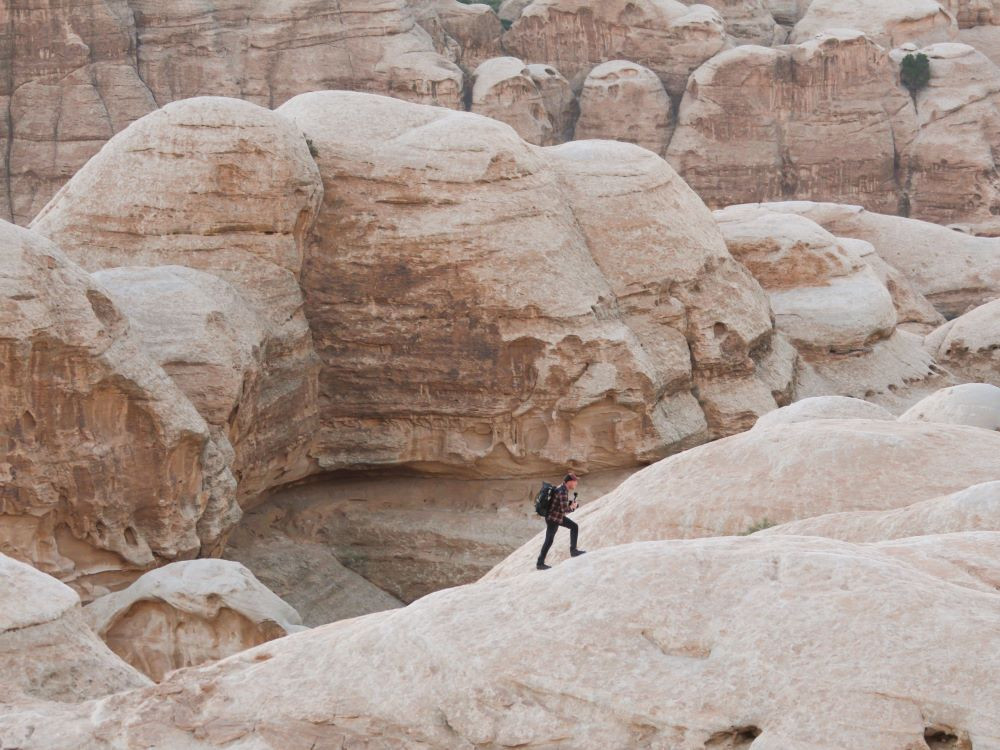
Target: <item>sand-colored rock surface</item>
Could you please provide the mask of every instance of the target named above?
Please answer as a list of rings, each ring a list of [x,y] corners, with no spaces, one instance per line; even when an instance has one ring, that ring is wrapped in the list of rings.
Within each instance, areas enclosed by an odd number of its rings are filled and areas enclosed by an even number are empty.
[[[128,322],[104,290],[48,240],[32,232],[3,222],[0,226],[0,292],[4,336],[0,350],[0,509],[0,550],[75,586],[86,598],[108,586],[119,586],[159,563],[216,552],[225,534],[239,517],[233,478],[203,419],[165,373],[143,351]]]
[[[1000,231],[1000,222],[996,218],[1000,210],[1000,169],[990,144],[1000,139],[1000,68],[984,54],[965,44],[941,43],[920,50],[930,59],[930,82],[915,97],[919,128],[912,150],[911,167],[912,175],[909,189],[910,217],[943,224],[959,222],[995,235]],[[902,57],[904,50],[896,50],[893,54],[897,59]]]
[[[979,428],[919,422],[824,419],[753,430],[675,455],[637,472],[612,492],[576,513],[582,547],[591,549],[636,541],[742,533],[765,521],[780,523],[841,511],[896,509],[1000,478],[1000,434]],[[534,538],[497,567],[486,578],[507,577],[532,569],[541,545],[541,537]],[[558,543],[549,555],[553,561],[568,556]]]
[[[503,0],[499,8],[498,13],[501,20],[509,24],[511,24],[519,18],[525,7],[531,4],[532,0]]]
[[[738,44],[757,44],[765,46],[784,42],[786,32],[778,26],[766,0],[707,0],[701,4],[693,0],[679,0],[686,5],[705,4],[717,10],[725,22],[727,34]]]
[[[0,702],[28,699],[67,702],[78,702],[149,684],[149,680],[114,655],[88,627],[81,616],[79,596],[66,585],[28,565],[0,554]]]
[[[756,532],[756,535],[798,535],[827,537],[856,543],[973,531],[995,531],[1000,525],[1000,481],[992,481],[972,486],[958,492],[887,511],[861,511],[834,513],[790,522]]]
[[[776,21],[783,26],[793,26],[802,18],[809,6],[812,0],[765,0],[765,5],[769,10]]]
[[[553,66],[537,64],[525,65],[542,98],[546,112],[552,125],[552,142],[556,144],[563,143],[573,139],[574,128],[579,114],[579,102],[570,84]]]
[[[1000,387],[984,383],[968,383],[940,390],[920,401],[898,418],[902,421],[919,421],[965,425],[1000,431]]]
[[[471,111],[509,124],[526,142],[538,145],[553,145],[556,141],[553,123],[549,118],[543,97],[530,72],[520,59],[512,57],[500,57],[487,60],[478,66],[474,72]]]
[[[843,242],[809,219],[793,214],[780,214],[744,205],[714,212],[730,252],[748,268],[768,293],[778,329],[799,351],[801,368],[795,389],[798,397],[838,394],[860,397],[895,391],[933,375],[932,361],[923,348],[921,337],[896,330],[897,316],[891,294],[879,276],[858,252],[859,241]],[[862,250],[869,254],[874,252],[870,246]]]
[[[801,201],[762,203],[758,209],[803,215],[837,236],[860,239],[870,242],[880,257],[900,272],[941,312],[951,318],[1000,297],[1000,238],[976,237],[931,223],[868,211],[859,206]]]
[[[724,21],[717,11],[703,5],[688,7],[675,0],[535,0],[525,8],[503,39],[505,49],[525,60],[553,65],[574,84],[579,84],[595,65],[611,60],[622,59],[631,60],[651,69],[660,77],[669,93],[680,95],[691,72],[723,48],[727,42]]]
[[[754,430],[770,428],[778,425],[825,419],[848,419],[891,420],[895,419],[892,413],[878,405],[856,398],[837,396],[820,396],[805,398],[764,415],[754,425]]]
[[[830,29],[857,29],[882,46],[893,47],[906,43],[922,45],[951,40],[957,35],[958,26],[954,17],[945,10],[937,0],[880,0],[874,3],[863,0],[812,0],[804,15],[792,30],[789,41],[798,43]]]
[[[314,449],[321,470],[389,466],[425,472],[498,477],[564,471],[568,464],[591,471],[635,465],[719,433],[746,427],[776,404],[771,392],[783,390],[757,378],[755,362],[768,354],[773,331],[765,296],[750,275],[731,258],[709,211],[661,158],[629,144],[578,142],[539,151],[526,144],[507,126],[489,119],[362,94],[325,92],[300,96],[279,109],[314,142],[326,193],[302,274],[306,311],[323,368],[320,385],[321,423]],[[708,391],[724,377],[753,391],[733,412],[720,412]],[[699,383],[701,404],[691,391]]]
[[[0,57],[0,101],[9,115],[0,127],[0,153],[11,179],[0,182],[0,203],[5,217],[26,225],[60,187],[113,135],[134,120],[171,101],[202,95],[234,96],[272,107],[303,91],[333,88],[371,91],[444,106],[462,107],[463,76],[458,66],[435,50],[431,36],[417,23],[417,9],[404,0],[342,0],[334,6],[324,0],[292,0],[275,5],[242,0],[161,3],[154,0],[112,0],[103,3],[72,0],[13,1],[4,15],[12,28]],[[487,41],[481,22],[490,23],[499,40],[499,23],[492,11],[439,0],[432,9],[433,19],[454,35],[463,58],[473,59]]]
[[[0,119],[0,158],[6,179],[0,181],[0,216],[25,225],[75,170],[92,157],[109,138],[135,120],[156,108],[155,99],[137,71],[133,13],[126,0],[110,0],[106,2],[76,2],[69,0],[8,1],[3,6],[4,41],[0,47],[0,103],[6,116]]]
[[[0,718],[0,730],[25,750],[79,747],[132,749],[156,743],[198,749],[228,744],[293,747],[362,743],[370,748],[568,746],[585,750],[614,747],[822,748],[851,747],[887,750],[924,745],[992,747],[1000,731],[994,675],[998,667],[1000,606],[995,589],[997,533],[930,539],[917,547],[899,541],[871,547],[801,536],[646,543],[595,552],[551,571],[439,592],[408,608],[298,634],[210,666],[178,673],[157,688],[135,691],[61,713],[25,736],[22,729],[36,714],[9,712]],[[978,574],[961,573],[954,561],[989,562]]]
[[[647,68],[629,61],[617,60],[596,66],[587,76],[580,97],[580,116],[575,129],[575,139],[604,139],[617,140],[636,144],[664,156],[672,130],[672,112],[670,99],[657,75]]]
[[[970,29],[979,26],[1000,23],[1000,3],[996,0],[944,0],[940,3],[956,18],[960,30]]]
[[[942,367],[969,381],[988,383],[1000,387],[1000,300],[995,300],[972,310],[964,315],[948,322],[927,336],[925,342],[928,349]]]
[[[252,357],[258,361],[259,374],[242,378],[234,371],[225,400],[239,394],[239,405],[218,403],[209,421],[225,417],[226,429],[236,454],[233,466],[243,501],[271,486],[302,477],[311,471],[307,444],[315,428],[317,365],[298,280],[306,239],[322,194],[322,182],[306,141],[293,125],[275,113],[236,99],[200,98],[171,104],[139,121],[118,136],[80,171],[36,219],[32,228],[56,241],[72,258],[91,271],[128,266],[184,266],[218,276],[240,296],[248,309],[236,312],[241,303],[228,292],[228,312],[221,318],[208,314],[205,283],[191,281],[186,296],[200,297],[207,330],[224,330],[235,325],[244,329],[230,354],[239,369]],[[148,320],[159,313],[147,297],[134,303],[146,310],[146,331],[159,323],[161,340],[175,336],[170,314]],[[197,342],[188,339],[184,356],[197,357]],[[229,356],[218,345],[212,355],[216,362]],[[210,339],[200,346],[213,348]]]
[[[668,150],[668,160],[710,206],[790,198],[860,203],[873,210],[897,214],[903,187],[899,164],[905,164],[916,129],[915,111],[908,95],[897,83],[898,71],[886,51],[858,31],[830,31],[797,45],[774,48],[746,46],[722,52],[694,71],[681,102],[676,130]]]
[[[413,9],[417,20],[434,40],[436,49],[455,62],[469,70],[473,69],[484,60],[502,55],[501,38],[503,30],[500,18],[487,4],[467,4],[453,0],[409,0],[407,4]]]
[[[238,562],[213,558],[174,563],[144,574],[126,589],[101,597],[87,606],[83,612],[86,622],[121,658],[154,680],[159,681],[171,670],[217,660],[268,641],[304,629],[298,613],[261,583],[250,571]]]

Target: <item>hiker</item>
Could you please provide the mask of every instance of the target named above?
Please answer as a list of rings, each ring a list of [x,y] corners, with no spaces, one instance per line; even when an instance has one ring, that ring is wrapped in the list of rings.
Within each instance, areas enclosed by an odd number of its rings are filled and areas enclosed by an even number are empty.
[[[549,511],[546,517],[546,531],[545,540],[536,564],[537,570],[546,570],[552,567],[544,563],[546,556],[553,543],[557,529],[561,526],[570,529],[570,553],[572,557],[576,557],[586,552],[577,548],[579,526],[565,515],[574,511],[578,508],[576,488],[578,483],[578,477],[572,473],[567,473],[564,478],[563,483],[553,490]],[[573,490],[573,500],[568,496]]]

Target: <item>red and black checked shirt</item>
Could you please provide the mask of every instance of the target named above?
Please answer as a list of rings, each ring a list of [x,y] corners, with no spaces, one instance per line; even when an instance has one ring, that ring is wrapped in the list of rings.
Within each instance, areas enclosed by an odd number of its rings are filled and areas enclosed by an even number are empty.
[[[562,523],[566,514],[573,512],[578,508],[578,503],[574,500],[570,499],[568,490],[565,484],[561,484],[553,491],[551,508],[549,513],[546,517],[547,522]]]

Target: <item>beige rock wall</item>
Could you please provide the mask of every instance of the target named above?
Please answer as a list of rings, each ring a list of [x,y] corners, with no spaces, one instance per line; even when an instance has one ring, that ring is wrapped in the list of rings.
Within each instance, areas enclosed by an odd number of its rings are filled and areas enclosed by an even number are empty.
[[[305,241],[322,195],[322,184],[306,140],[287,120],[259,106],[233,99],[201,98],[171,104],[138,122],[117,137],[80,171],[31,226],[57,242],[78,262],[91,271],[128,266],[187,266],[219,277],[220,283],[192,281],[197,274],[184,275],[185,293],[205,311],[204,321],[189,318],[187,324],[211,337],[233,325],[243,329],[230,352],[217,346],[210,354],[218,366],[236,368],[225,396],[204,392],[195,399],[208,420],[224,428],[236,454],[233,466],[243,501],[269,487],[299,478],[312,471],[307,445],[315,429],[318,362],[302,306],[299,277]],[[176,338],[183,309],[163,315],[153,306],[153,295],[142,295],[128,305],[139,309],[141,327],[156,349]],[[170,369],[183,380],[198,376],[199,347],[212,349],[211,343],[186,337]],[[207,308],[223,303],[228,294],[228,312],[213,316]],[[205,379],[193,384],[189,391],[207,388]],[[172,355],[168,349],[158,352],[165,363]],[[171,272],[146,271],[155,278]],[[194,306],[186,314],[198,318]]]
[[[580,98],[580,117],[576,125],[575,139],[612,139],[636,144],[663,156],[672,133],[673,119],[671,102],[659,78],[649,69],[631,62],[619,60],[601,64],[590,71],[584,83]]]
[[[99,598],[84,609],[84,620],[123,660],[157,682],[172,670],[218,660],[252,647],[303,629],[298,612],[268,589],[241,564],[225,560],[203,559],[171,564],[145,574],[126,589]]]
[[[487,4],[466,4],[453,0],[408,0],[408,5],[412,8],[418,22],[431,36],[438,51],[466,69],[471,70],[487,59],[502,55],[501,37],[503,32],[500,18]]]
[[[789,41],[793,43],[801,42],[830,29],[855,29],[864,33],[875,42],[888,48],[907,43],[922,45],[954,39],[959,29],[955,19],[937,0],[879,0],[873,3],[866,0],[812,0],[804,15],[792,30]]]
[[[139,117],[173,100],[206,95],[234,96],[271,107],[303,91],[332,88],[365,90],[450,107],[462,107],[462,71],[449,59],[435,52],[432,39],[419,24],[407,0],[342,0],[334,6],[324,0],[294,0],[276,4],[240,0],[160,2],[153,0],[8,0],[0,17],[8,29],[0,46],[0,104],[8,115],[0,120],[0,155],[9,179],[0,181],[0,207],[3,217],[26,225],[66,180],[100,149],[104,142]],[[462,41],[462,59],[486,53],[487,33],[464,20],[469,14],[493,23],[499,39],[499,23],[494,14],[443,0],[432,8],[432,17]]]
[[[699,65],[722,49],[727,42],[724,21],[715,10],[702,5],[689,8],[675,0],[535,0],[523,10],[503,39],[505,49],[525,60],[553,65],[578,86],[590,70],[599,63],[617,59],[632,60],[655,71],[671,94],[678,95],[683,91],[688,75]]]
[[[700,4],[694,0],[680,0],[686,5],[704,4],[718,11],[725,23],[727,34],[738,44],[757,44],[765,46],[784,42],[785,31],[778,26],[766,0],[708,0]]]
[[[72,589],[30,566],[0,554],[0,639],[0,703],[30,699],[74,703],[150,684],[148,679],[113,654],[88,627],[81,616],[79,597]]]
[[[908,95],[897,84],[897,70],[886,51],[859,33],[838,30],[787,48],[741,47],[718,54],[692,74],[680,106],[677,127],[666,158],[710,206],[788,198],[857,203],[883,213],[897,213],[905,180],[898,165],[905,164],[916,129],[915,113]]]
[[[28,737],[29,709],[0,717],[0,732],[26,750],[77,748],[132,750],[157,744],[201,750],[235,742],[248,746],[315,747],[360,744],[376,750],[423,745],[442,749],[570,746],[582,750],[633,747],[784,748],[863,747],[870,750],[928,747],[990,747],[1000,728],[995,708],[1000,699],[993,676],[1000,668],[997,533],[867,545],[796,537],[701,540],[630,545],[593,553],[553,570],[439,593],[398,612],[376,615],[292,636],[205,668],[179,672],[162,684],[51,716]]]
[[[973,309],[968,313],[946,323],[928,335],[925,340],[926,347],[943,368],[950,370],[963,379],[1000,386],[1000,299]]]
[[[774,406],[773,392],[787,387],[757,379],[757,361],[768,355],[772,329],[765,297],[753,279],[730,257],[708,211],[660,158],[624,143],[570,143],[547,151],[529,148],[507,126],[484,119],[363,95],[328,92],[301,96],[280,109],[314,141],[325,186],[325,202],[302,275],[306,309],[323,366],[320,388],[322,430],[315,447],[321,469],[392,465],[428,472],[494,477],[563,470],[568,463],[590,471],[636,464],[718,432],[731,431]],[[741,384],[749,393],[729,411],[715,408],[712,386],[724,381]],[[690,388],[703,385],[700,404]]]
[[[873,246],[881,258],[901,273],[935,308],[948,317],[954,317],[1000,296],[1000,239],[972,236],[927,222],[876,213],[857,206],[796,201],[761,204],[760,209],[799,214],[812,220],[839,237],[865,240]]]
[[[474,71],[471,111],[509,124],[526,142],[538,145],[554,145],[556,139],[553,124],[549,117],[542,94],[525,64],[520,59],[512,57],[497,57],[484,62]]]
[[[579,115],[579,102],[568,81],[552,66],[535,63],[526,66],[529,74],[540,93],[553,129],[553,143],[558,144],[572,140],[575,124]]]
[[[922,421],[939,423],[968,425],[990,430],[1000,431],[1000,387],[985,383],[967,383],[943,389],[923,399],[899,417],[900,421]]]
[[[5,223],[0,225],[3,260],[0,266],[4,336],[0,351],[0,551],[74,585],[87,598],[120,585],[159,563],[219,551],[227,531],[239,518],[233,478],[218,447],[210,439],[207,425],[166,374],[147,356],[108,293],[50,242],[37,234]]]

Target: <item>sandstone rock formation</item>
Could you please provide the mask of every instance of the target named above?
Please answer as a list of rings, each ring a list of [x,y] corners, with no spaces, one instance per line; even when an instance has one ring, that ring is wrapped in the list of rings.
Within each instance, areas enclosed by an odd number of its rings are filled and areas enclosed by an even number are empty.
[[[503,30],[499,16],[486,4],[467,4],[453,0],[409,0],[408,4],[413,8],[417,20],[434,40],[436,49],[453,61],[471,70],[485,60],[502,55],[501,40]]]
[[[669,93],[680,96],[691,72],[723,48],[727,42],[724,21],[715,10],[702,5],[689,8],[675,0],[535,0],[527,6],[504,37],[504,48],[523,59],[553,65],[577,87],[594,66],[605,61],[620,59],[632,60],[653,70],[660,77]]]
[[[752,429],[756,430],[787,424],[823,419],[848,419],[891,420],[895,419],[891,412],[878,405],[856,398],[837,396],[818,396],[805,398],[766,414],[759,418]]]
[[[757,44],[765,46],[784,42],[786,32],[778,26],[766,0],[706,0],[703,4],[716,9],[724,20],[727,33],[738,44]],[[689,6],[699,3],[694,0],[679,0]]]
[[[836,236],[862,239],[872,244],[881,258],[903,274],[934,307],[948,317],[954,317],[1000,296],[1000,239],[972,236],[930,223],[867,211],[859,206],[794,201],[761,204],[758,209],[800,214],[819,224]]]
[[[945,324],[927,336],[924,343],[941,366],[953,372],[965,380],[1000,386],[1000,299],[979,307]]]
[[[720,53],[693,72],[681,102],[677,127],[668,151],[668,160],[710,206],[790,198],[860,203],[873,210],[897,214],[904,188],[898,164],[906,164],[916,127],[914,108],[909,96],[897,83],[898,73],[887,52],[858,31],[830,31],[800,44],[776,48],[740,47]]]
[[[32,713],[9,711],[0,718],[0,733],[25,750],[137,748],[158,744],[197,749],[223,745],[302,747],[363,744],[373,748],[554,746],[562,744],[583,750],[614,747],[781,748],[859,747],[880,750],[927,746],[988,747],[1000,732],[996,673],[1000,666],[1000,600],[996,594],[998,533],[927,538],[916,550],[909,541],[866,546],[812,538],[782,537],[646,543],[595,552],[552,571],[439,592],[399,612],[375,615],[289,637],[206,667],[176,673],[161,686],[131,692],[64,712],[26,732]],[[965,562],[988,566],[965,573],[955,563]]]
[[[902,421],[919,421],[965,425],[1000,431],[1000,387],[983,383],[968,383],[940,390],[923,399],[898,418]]]
[[[637,472],[612,492],[576,513],[581,543],[591,549],[645,540],[737,534],[768,522],[780,523],[841,511],[895,509],[1000,478],[1000,434],[972,427],[916,422],[828,419],[778,425],[737,435],[681,453]],[[508,577],[532,570],[542,538],[534,538],[492,571],[486,578]],[[556,544],[549,561],[567,557],[567,551]]]
[[[540,151],[526,145],[508,126],[478,117],[361,94],[325,92],[299,96],[278,111],[296,123],[315,146],[326,194],[302,275],[306,312],[323,366],[320,385],[321,430],[316,434],[315,453],[320,470],[381,466],[426,473],[502,477],[564,470],[568,463],[589,471],[636,465],[719,433],[750,426],[789,386],[757,370],[771,355],[772,326],[763,291],[727,251],[709,211],[659,157],[628,144],[583,141]],[[734,400],[729,385],[743,390]]]
[[[801,397],[834,394],[865,396],[894,391],[933,375],[931,358],[924,352],[921,337],[896,330],[897,317],[892,297],[880,278],[851,244],[843,242],[810,220],[793,214],[783,214],[741,206],[714,213],[732,254],[746,266],[768,293],[778,329],[798,349],[802,366],[797,381],[796,394]]]
[[[575,124],[579,115],[579,102],[568,81],[552,66],[540,64],[531,64],[526,67],[541,96],[553,130],[552,141],[557,144],[572,140]]]
[[[791,32],[789,41],[795,43],[803,41],[830,29],[855,29],[861,31],[874,41],[884,47],[894,47],[906,43],[922,45],[951,40],[957,35],[957,24],[953,16],[948,13],[937,0],[879,0],[876,4],[863,0],[812,0],[804,15]]]
[[[1000,23],[1000,3],[995,0],[944,0],[940,3],[954,16],[960,29],[967,29],[982,25],[989,25]]]
[[[553,124],[549,118],[544,99],[530,72],[521,60],[513,57],[500,57],[485,61],[474,71],[471,111],[509,124],[526,142],[538,145],[553,145],[556,141]]]
[[[912,174],[908,191],[910,217],[943,224],[959,222],[996,235],[1000,229],[996,216],[1000,211],[1000,167],[991,146],[1000,136],[1000,68],[982,53],[965,44],[941,43],[919,50],[930,59],[930,83],[915,94],[919,131],[913,145],[910,166]],[[899,59],[908,51],[895,50],[893,56]]]
[[[809,6],[812,0],[765,0],[765,5],[769,10],[777,23],[783,26],[793,26],[802,18]]]
[[[276,5],[243,0],[162,3],[151,0],[111,0],[99,3],[66,0],[13,1],[6,4],[7,41],[0,55],[0,102],[8,114],[0,126],[0,155],[10,179],[0,182],[0,202],[4,217],[26,224],[60,187],[78,169],[114,134],[160,105],[183,98],[206,95],[235,96],[272,107],[303,91],[331,88],[366,90],[455,108],[462,105],[463,71],[435,50],[430,36],[418,25],[414,9],[404,0],[342,0],[334,6],[323,0],[294,0]],[[493,14],[451,1],[440,0],[431,7],[433,19],[457,39],[462,60],[487,53],[480,17],[499,35],[499,22]]]
[[[233,478],[203,419],[161,369],[148,358],[107,292],[49,241],[33,232],[0,222],[0,280],[4,336],[0,349],[0,509],[0,550],[75,586],[86,598],[122,584],[145,570],[164,562],[218,551],[226,531],[239,519]]]
[[[819,536],[857,543],[971,531],[994,531],[1000,521],[1000,481],[992,481],[972,486],[952,494],[930,499],[900,508],[886,511],[859,511],[835,513],[794,521],[756,532],[756,535],[796,535]]]
[[[160,268],[139,272],[116,272],[111,276],[128,296],[124,278],[169,279],[188,288],[183,298],[196,303],[205,317],[189,306],[183,351],[163,349],[164,342],[176,341],[184,309],[165,315],[148,290],[125,304],[140,316],[139,328],[190,394],[202,389],[219,368],[235,368],[226,385],[215,383],[225,394],[202,393],[194,398],[209,421],[224,427],[236,453],[233,467],[244,502],[269,487],[299,478],[313,470],[307,451],[316,420],[317,365],[298,280],[306,238],[323,192],[320,177],[304,137],[288,120],[255,105],[233,99],[199,98],[171,104],[139,121],[119,135],[88,163],[33,222],[34,229],[58,242],[70,256],[90,271],[128,266],[186,266],[219,277],[220,282],[197,281],[205,276]],[[243,329],[229,351],[214,344],[215,331]],[[213,371],[203,370],[205,349],[212,349]],[[200,342],[191,337],[202,325],[211,338]],[[225,311],[209,309],[225,303]]]
[[[4,40],[0,54],[0,103],[6,116],[0,119],[0,155],[6,179],[0,181],[0,203],[3,218],[22,224],[27,223],[75,170],[84,164],[112,135],[157,106],[152,94],[138,74],[133,13],[126,0],[92,3],[45,0],[30,2],[10,0],[3,7]]]
[[[501,20],[507,24],[511,24],[519,18],[525,7],[531,4],[532,0],[503,0],[499,8],[498,13]]]
[[[0,652],[0,703],[29,698],[51,701],[77,702],[149,684],[149,680],[115,656],[86,625],[81,617],[79,596],[69,587],[25,564],[0,555]]]
[[[99,598],[84,609],[84,619],[118,656],[157,682],[169,671],[220,659],[246,649],[303,629],[298,613],[257,580],[250,571],[237,562],[213,559],[203,559],[170,564],[145,574],[126,589]]]
[[[634,143],[662,156],[666,152],[673,126],[671,102],[659,78],[649,69],[629,61],[617,60],[596,66],[586,78],[580,97],[580,116],[575,129],[575,139],[608,139]]]

